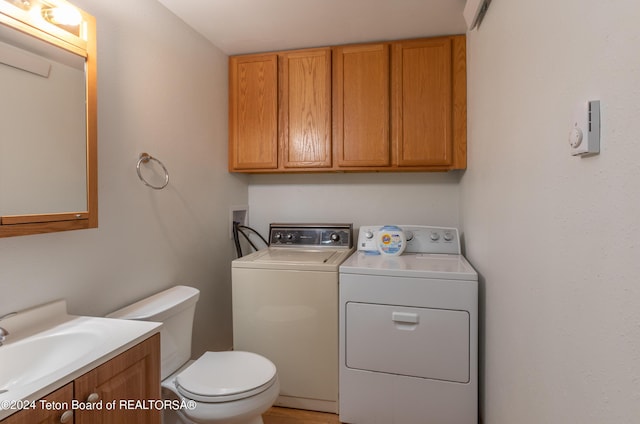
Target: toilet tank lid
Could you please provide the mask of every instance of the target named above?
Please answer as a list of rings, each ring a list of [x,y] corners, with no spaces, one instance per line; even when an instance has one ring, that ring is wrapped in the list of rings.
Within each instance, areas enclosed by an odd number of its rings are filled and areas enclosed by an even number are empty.
[[[199,290],[192,287],[179,285],[155,294],[109,314],[107,318],[127,319],[131,320],[162,321],[167,317],[193,306],[197,301],[199,297]]]

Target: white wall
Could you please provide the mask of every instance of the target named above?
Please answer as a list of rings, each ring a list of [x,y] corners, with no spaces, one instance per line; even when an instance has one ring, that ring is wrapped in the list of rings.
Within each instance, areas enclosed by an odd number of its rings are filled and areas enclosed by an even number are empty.
[[[194,356],[206,349],[228,349],[231,345],[230,262],[234,254],[228,234],[229,205],[247,203],[246,178],[227,174],[227,57],[190,29],[155,0],[125,1],[74,0],[75,4],[97,17],[98,31],[99,229],[0,239],[0,314],[60,298],[68,299],[70,313],[102,315],[116,308],[177,283],[193,285],[202,291],[196,315]],[[165,190],[157,191],[145,187],[137,177],[135,167],[139,154],[144,151],[162,160],[170,172],[171,182]]]
[[[459,226],[459,172],[443,173],[374,173],[322,174],[254,175],[250,177],[249,194],[249,218],[251,226],[267,237],[269,224],[275,222],[311,222],[353,223],[355,229],[362,225],[391,224],[410,224]]]
[[[481,273],[481,340],[482,402],[486,424],[637,423],[640,416],[640,179],[638,135],[640,131],[640,28],[638,24],[640,9],[636,1],[533,0],[493,1],[480,30],[468,35],[469,133],[469,167],[462,179],[462,220],[466,235],[467,256]],[[600,156],[582,159],[569,156],[567,137],[573,104],[590,99],[602,100],[602,148]]]

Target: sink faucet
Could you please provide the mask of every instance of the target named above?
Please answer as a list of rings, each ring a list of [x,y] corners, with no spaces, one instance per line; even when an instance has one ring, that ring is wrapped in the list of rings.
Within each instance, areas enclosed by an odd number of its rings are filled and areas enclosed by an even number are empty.
[[[6,335],[7,337],[10,333],[5,329],[1,327],[0,328],[0,347],[6,339]],[[18,314],[16,312],[12,312],[7,314],[0,317],[0,322],[4,319]]]

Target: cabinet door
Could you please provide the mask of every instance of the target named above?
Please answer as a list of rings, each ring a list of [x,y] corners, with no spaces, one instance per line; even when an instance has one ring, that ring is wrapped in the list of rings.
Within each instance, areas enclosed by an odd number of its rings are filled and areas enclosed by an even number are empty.
[[[103,410],[76,410],[76,422],[84,424],[90,423],[119,424],[125,423],[148,424],[159,424],[161,420],[161,409],[148,407],[150,401],[161,399],[160,390],[160,335],[156,334],[143,342],[126,351],[109,361],[75,380],[75,398],[81,402],[88,402],[93,394],[97,395],[96,402],[101,402]],[[107,410],[106,403],[116,401],[114,410]],[[135,403],[138,399],[142,403]],[[130,402],[125,404],[120,402]]]
[[[287,52],[280,54],[280,95],[279,104],[282,163],[283,168],[310,167],[331,167],[331,50],[327,48],[310,50]]]
[[[45,404],[50,406],[52,410],[43,409],[40,401],[36,402],[36,409],[26,409],[16,413],[3,420],[1,424],[48,424],[61,423],[74,424],[73,414],[71,407],[73,396],[73,383],[70,383],[65,386],[46,396],[42,400],[46,401]]]
[[[452,37],[435,38],[392,43],[392,137],[394,146],[395,162],[400,167],[418,167],[441,166],[447,168],[465,167],[466,163],[460,166],[459,152],[453,150],[464,144],[464,157],[466,157],[466,90],[461,84],[466,85],[464,55],[464,44]]]
[[[390,165],[389,110],[389,44],[384,44],[336,47],[334,51],[334,141],[337,164],[341,167],[370,167]]]
[[[229,171],[259,169],[274,169],[278,167],[277,156],[277,54],[272,54],[231,57],[229,61]]]

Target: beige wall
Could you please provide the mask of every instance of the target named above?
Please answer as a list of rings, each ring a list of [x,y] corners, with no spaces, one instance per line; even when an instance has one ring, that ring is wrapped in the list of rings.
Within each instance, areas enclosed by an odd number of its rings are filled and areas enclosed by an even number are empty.
[[[481,331],[482,402],[486,424],[637,423],[640,416],[640,172],[639,159],[640,105],[639,5],[634,1],[532,1],[493,1],[481,28],[468,36],[469,130],[469,167],[462,179],[461,209],[468,257],[481,273]],[[600,156],[582,159],[569,156],[567,137],[574,103],[591,99],[602,100],[602,148]]]
[[[494,1],[479,31],[469,34],[469,169],[464,173],[430,174],[359,174],[239,177],[226,173],[227,105],[226,57],[153,0],[123,1],[75,0],[76,4],[98,17],[99,177],[100,228],[93,230],[0,239],[0,314],[59,298],[68,298],[71,313],[100,315],[176,283],[190,284],[203,290],[196,318],[195,355],[206,349],[225,349],[231,346],[229,263],[234,254],[228,235],[229,206],[249,204],[251,224],[264,232],[272,221],[347,221],[355,224],[398,223],[463,226],[468,257],[481,274],[481,403],[486,424],[634,423],[640,415],[640,305],[639,265],[640,215],[639,119],[640,75],[638,8],[635,1]],[[569,156],[567,143],[568,121],[575,103],[592,97],[602,100],[602,154],[586,160]],[[141,150],[162,159],[172,175],[167,189],[153,192],[137,179],[134,167]]]
[[[459,225],[460,172],[443,173],[363,173],[308,175],[255,175],[250,177],[249,196],[249,211],[250,225],[267,237],[269,224],[273,222],[340,222],[353,223],[355,229],[362,225],[407,224],[451,226],[455,227]]]
[[[99,229],[0,239],[0,314],[60,298],[68,299],[70,312],[76,314],[102,315],[130,302],[177,283],[196,286],[202,291],[197,310],[194,346],[196,355],[206,349],[228,349],[231,345],[230,262],[234,253],[228,238],[229,205],[248,203],[245,178],[227,174],[227,57],[153,0],[125,1],[76,0],[75,4],[97,17],[98,38]],[[146,187],[137,178],[135,167],[138,157],[143,150],[162,160],[170,172],[171,182],[166,189],[158,192]]]

